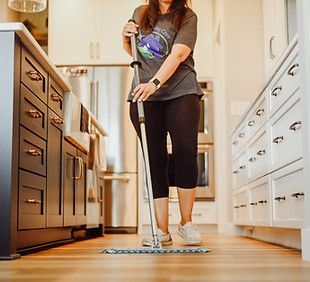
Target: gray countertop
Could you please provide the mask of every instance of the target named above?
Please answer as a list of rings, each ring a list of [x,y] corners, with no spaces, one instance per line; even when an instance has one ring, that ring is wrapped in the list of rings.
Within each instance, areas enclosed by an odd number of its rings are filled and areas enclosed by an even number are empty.
[[[17,34],[21,41],[26,47],[36,58],[40,63],[53,78],[55,81],[62,89],[65,92],[71,91],[71,85],[67,83],[63,76],[53,63],[52,63],[47,55],[31,34],[23,24],[19,22],[14,23],[0,23],[0,32],[14,32]]]

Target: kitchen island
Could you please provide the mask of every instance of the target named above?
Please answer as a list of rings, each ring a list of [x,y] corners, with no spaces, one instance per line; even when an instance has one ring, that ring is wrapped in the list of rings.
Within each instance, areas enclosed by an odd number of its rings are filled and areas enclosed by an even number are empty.
[[[1,228],[0,239],[0,259],[12,259],[19,258],[21,253],[52,245],[72,241],[75,236],[73,230],[85,231],[87,211],[87,165],[88,155],[68,142],[64,136],[64,96],[71,91],[71,87],[22,23],[6,23],[0,25],[0,90],[1,96],[0,111],[1,115],[0,124],[1,148],[0,175],[0,224]],[[98,203],[102,203],[102,194],[98,199]]]

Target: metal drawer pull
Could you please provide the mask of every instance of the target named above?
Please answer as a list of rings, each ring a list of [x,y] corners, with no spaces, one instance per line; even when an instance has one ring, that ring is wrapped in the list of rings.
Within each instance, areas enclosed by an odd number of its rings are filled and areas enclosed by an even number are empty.
[[[255,202],[250,203],[251,206],[256,206],[258,204]]]
[[[238,174],[239,172],[240,171],[237,170],[233,171],[233,174]]]
[[[35,109],[30,109],[30,110],[26,112],[32,117],[36,119],[42,118],[43,116],[43,114],[39,111]]]
[[[299,65],[297,62],[295,65],[294,63],[288,71],[287,74],[293,77],[298,73],[299,69]]]
[[[266,150],[261,150],[257,152],[257,155],[262,156],[266,154]]]
[[[244,166],[240,166],[239,169],[242,170],[246,168],[246,166],[242,165]]]
[[[64,122],[61,118],[57,117],[53,117],[52,119],[51,117],[51,121],[56,124],[63,124]]]
[[[100,203],[102,203],[104,201],[101,199],[99,197],[97,201]]]
[[[240,207],[242,208],[248,206],[245,204],[241,204]]]
[[[277,86],[279,87],[274,88],[271,94],[273,95],[271,96],[277,97],[280,93],[282,90],[282,86]]]
[[[202,215],[202,213],[194,213],[191,215],[196,216],[197,216],[201,217]]]
[[[77,157],[74,159],[79,161],[79,172],[78,176],[75,176],[74,179],[76,180],[80,180],[82,178],[83,166],[83,159],[79,157]]]
[[[284,138],[283,136],[278,136],[280,137],[275,137],[277,138],[273,139],[273,143],[278,144],[282,142],[283,142]]]
[[[235,210],[236,209],[240,208],[240,206],[234,206]]]
[[[62,102],[63,99],[62,98],[59,94],[52,93],[54,94],[51,94],[51,99],[56,102]]]
[[[286,198],[285,196],[282,197],[275,197],[274,200],[279,201],[284,200],[285,202]]]
[[[293,197],[297,199],[300,197],[304,197],[304,193],[302,192],[298,193],[295,193],[290,196]]]
[[[248,122],[248,126],[252,127],[255,123],[255,122],[256,121],[252,120]]]
[[[301,129],[302,125],[302,122],[300,121],[296,121],[298,122],[295,122],[291,125],[289,126],[289,130],[296,131],[300,129]]]
[[[256,159],[257,158],[253,157],[249,159],[249,162],[253,162],[252,163],[256,161]]]
[[[231,144],[236,145],[238,144],[238,141],[232,141],[234,142]]]
[[[275,36],[272,36],[269,41],[269,53],[270,59],[274,60],[276,57],[274,53],[273,52],[273,43],[275,39]]]
[[[43,79],[42,75],[39,72],[31,70],[26,72],[27,75],[31,80],[36,81],[38,82],[43,80]]]
[[[261,200],[257,202],[260,204],[268,203],[267,202],[267,200]]]
[[[109,180],[114,181],[112,180],[119,181],[128,182],[130,181],[130,177],[125,177],[109,176],[104,176],[104,180]]]
[[[238,136],[241,138],[243,138],[245,135],[245,133],[240,133]]]
[[[40,151],[33,149],[28,149],[30,150],[26,150],[25,152],[30,155],[35,157],[42,156],[42,153]]]
[[[265,110],[263,109],[259,109],[256,113],[256,115],[260,117],[261,116],[264,114]]]
[[[27,199],[25,202],[25,203],[30,204],[40,204],[41,206],[41,201],[36,199]]]

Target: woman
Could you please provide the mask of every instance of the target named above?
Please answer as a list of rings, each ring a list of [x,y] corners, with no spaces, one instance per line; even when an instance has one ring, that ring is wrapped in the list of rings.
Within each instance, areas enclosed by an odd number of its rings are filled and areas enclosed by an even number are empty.
[[[158,230],[159,239],[162,245],[172,245],[172,240],[168,228],[168,202],[169,191],[168,168],[167,139],[168,131],[171,138],[175,165],[175,179],[178,190],[181,220],[178,226],[178,233],[184,240],[186,245],[200,245],[202,241],[201,237],[192,221],[192,210],[194,202],[198,171],[197,164],[197,147],[199,112],[199,100],[203,94],[196,79],[196,73],[194,69],[193,51],[197,35],[197,16],[188,6],[187,0],[149,0],[148,4],[140,6],[134,10],[133,18],[137,24],[130,22],[125,25],[122,32],[124,49],[131,56],[130,38],[133,33],[137,34],[138,59],[142,64],[140,70],[141,85],[133,85],[128,100],[130,104],[130,117],[140,139],[141,135],[138,120],[137,101],[144,101],[145,118],[154,198],[156,219]],[[152,238],[146,238],[141,243],[146,246],[150,246]]]

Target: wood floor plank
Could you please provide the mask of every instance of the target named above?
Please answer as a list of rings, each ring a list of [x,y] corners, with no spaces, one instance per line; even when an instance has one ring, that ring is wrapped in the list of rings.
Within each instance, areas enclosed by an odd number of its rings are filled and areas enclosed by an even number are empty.
[[[104,248],[124,248],[139,247],[142,237],[137,235],[108,235],[104,237],[74,243],[33,254],[24,256],[20,260],[0,262],[0,281],[109,281],[197,281],[288,281],[292,282],[305,281],[310,281],[310,263],[303,262],[299,251],[257,241],[251,239],[213,234],[204,236],[204,247],[210,248],[213,252],[206,254],[196,254],[134,255],[103,255],[98,252]],[[183,247],[180,239],[174,236],[174,247]]]

